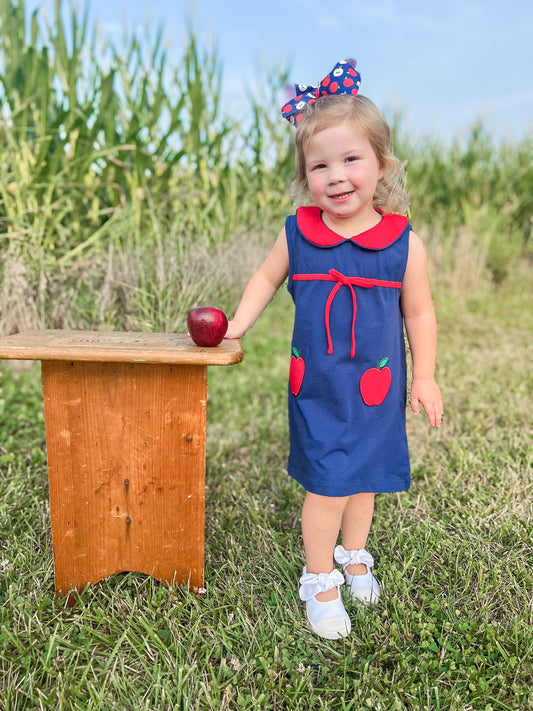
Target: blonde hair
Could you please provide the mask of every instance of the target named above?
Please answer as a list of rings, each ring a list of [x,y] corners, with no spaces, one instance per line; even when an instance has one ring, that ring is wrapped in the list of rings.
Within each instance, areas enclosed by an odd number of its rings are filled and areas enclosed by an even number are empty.
[[[379,180],[372,204],[386,212],[406,213],[409,206],[409,199],[404,186],[405,174],[403,166],[391,151],[391,130],[382,114],[370,99],[361,95],[353,96],[340,94],[321,97],[305,108],[296,130],[296,177],[291,187],[291,196],[303,204],[311,202],[307,181],[305,156],[312,136],[319,131],[338,123],[351,122],[356,130],[363,133],[369,141],[383,170],[383,177]]]

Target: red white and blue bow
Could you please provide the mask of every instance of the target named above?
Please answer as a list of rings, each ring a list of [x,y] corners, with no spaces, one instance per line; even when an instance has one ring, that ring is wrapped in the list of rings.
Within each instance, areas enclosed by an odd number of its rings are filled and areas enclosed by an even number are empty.
[[[359,90],[361,79],[359,72],[355,69],[356,61],[352,59],[347,59],[337,63],[333,69],[322,81],[319,87],[297,84],[295,86],[296,96],[282,107],[282,116],[295,125],[300,121],[303,112],[308,105],[313,103],[321,96],[340,94],[356,95]]]

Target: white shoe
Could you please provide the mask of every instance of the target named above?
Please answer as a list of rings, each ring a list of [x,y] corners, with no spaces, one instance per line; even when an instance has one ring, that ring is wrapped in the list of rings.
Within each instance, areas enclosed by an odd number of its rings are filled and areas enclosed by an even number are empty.
[[[306,572],[305,566],[300,581],[299,598],[306,603],[306,611],[311,630],[321,637],[333,640],[348,636],[351,630],[351,623],[343,604],[339,588],[345,582],[341,573],[337,570],[327,573],[311,574]],[[316,595],[331,589],[337,587],[337,598],[330,601],[323,602],[316,599]]]
[[[381,593],[379,585],[371,570],[374,565],[374,559],[365,549],[353,550],[346,550],[340,545],[335,548],[334,555],[335,561],[343,566],[346,582],[349,587],[349,592],[351,599],[359,600],[366,604],[376,604],[379,600]],[[351,564],[364,564],[367,568],[367,573],[363,575],[351,575],[345,570]]]

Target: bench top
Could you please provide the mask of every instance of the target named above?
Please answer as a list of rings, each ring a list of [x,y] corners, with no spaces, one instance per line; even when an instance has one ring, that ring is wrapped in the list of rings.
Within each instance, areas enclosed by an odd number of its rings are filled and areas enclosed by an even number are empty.
[[[243,358],[243,350],[239,340],[224,339],[221,344],[215,347],[197,347],[186,334],[60,330],[56,329],[45,329],[14,334],[0,338],[0,359],[41,360],[61,360],[105,362],[158,363],[198,365],[230,365],[240,362]]]

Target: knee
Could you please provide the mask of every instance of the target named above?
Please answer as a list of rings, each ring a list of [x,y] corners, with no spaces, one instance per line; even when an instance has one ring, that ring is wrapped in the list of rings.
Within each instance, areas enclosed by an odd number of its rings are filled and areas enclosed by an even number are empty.
[[[315,507],[325,512],[336,513],[342,513],[344,510],[350,498],[351,497],[338,497],[326,496],[310,493],[312,492],[307,492],[305,505],[315,508]]]

